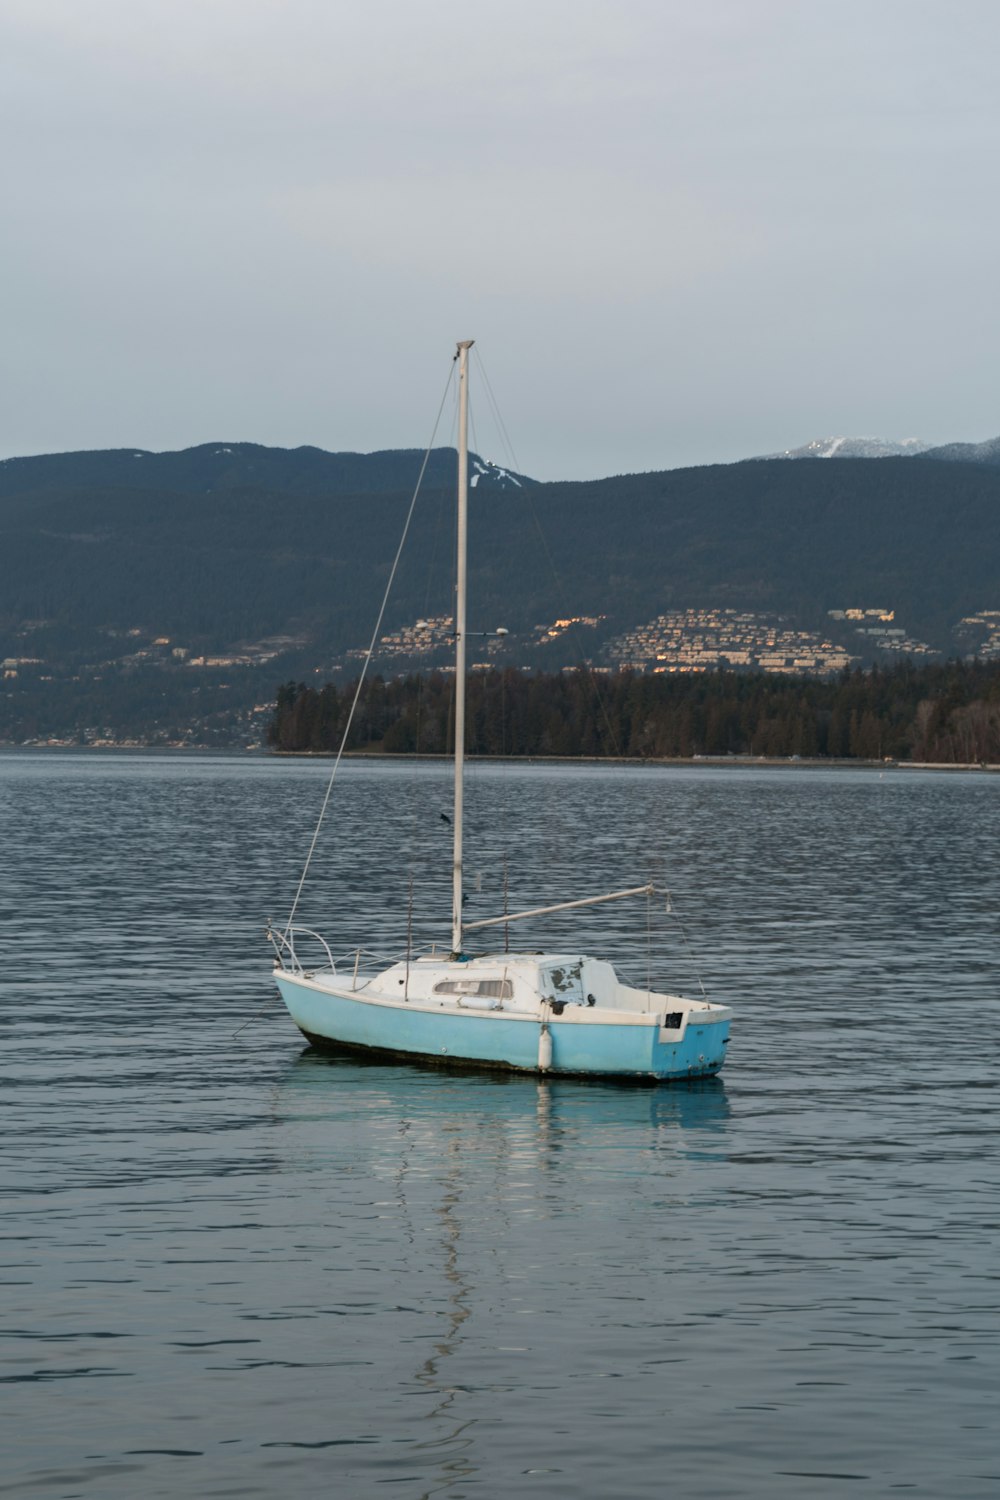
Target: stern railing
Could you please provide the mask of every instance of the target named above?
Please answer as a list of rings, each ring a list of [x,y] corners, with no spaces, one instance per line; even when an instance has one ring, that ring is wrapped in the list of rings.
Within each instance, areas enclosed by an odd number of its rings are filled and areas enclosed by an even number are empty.
[[[304,973],[304,966],[296,950],[296,937],[305,937],[315,940],[322,948],[327,960],[326,966],[332,974],[337,972],[334,959],[326,940],[314,930],[300,925],[293,925],[280,932],[271,925],[267,930],[267,937],[274,948],[276,956],[276,965],[283,969],[296,973]]]

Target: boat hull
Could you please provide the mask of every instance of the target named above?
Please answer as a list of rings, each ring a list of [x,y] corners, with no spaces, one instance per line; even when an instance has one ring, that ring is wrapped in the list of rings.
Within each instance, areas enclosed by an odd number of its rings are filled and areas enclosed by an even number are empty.
[[[591,1013],[540,1021],[536,1016],[436,1009],[334,992],[298,975],[276,974],[276,983],[291,1017],[308,1041],[315,1046],[358,1049],[439,1065],[473,1066],[550,1075],[586,1076],[655,1082],[710,1076],[718,1072],[724,1063],[729,1030],[729,1019],[689,1020],[681,1036],[663,1032],[656,1016],[601,1020]],[[540,1066],[540,1047],[543,1025],[551,1041],[551,1060]],[[542,1042],[541,1057],[546,1059],[549,1048]]]

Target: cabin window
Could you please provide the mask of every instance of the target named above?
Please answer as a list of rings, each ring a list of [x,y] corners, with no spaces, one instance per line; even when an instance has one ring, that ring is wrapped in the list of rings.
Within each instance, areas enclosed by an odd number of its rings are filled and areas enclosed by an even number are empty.
[[[479,981],[477,992],[480,996],[502,999],[510,999],[513,994],[513,987],[510,979],[490,979]]]
[[[580,996],[580,992],[582,985],[582,966],[578,964],[565,967],[555,967],[548,971],[548,982],[561,998],[577,1000]]]
[[[433,993],[437,995],[461,995],[478,996],[486,998],[507,999],[512,998],[513,988],[511,980],[505,979],[466,979],[441,981],[434,985]]]

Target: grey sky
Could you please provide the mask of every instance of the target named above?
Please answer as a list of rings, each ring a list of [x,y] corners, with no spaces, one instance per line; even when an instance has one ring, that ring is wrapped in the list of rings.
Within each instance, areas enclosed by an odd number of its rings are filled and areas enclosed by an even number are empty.
[[[218,438],[360,450],[425,443],[456,338],[475,336],[523,468],[543,478],[570,478],[732,459],[839,433],[973,440],[1000,433],[996,378],[1000,213],[1000,5],[990,0],[332,0],[0,0],[0,286],[4,302],[0,398],[0,455],[110,446],[173,448]],[[492,445],[481,407],[480,448]]]

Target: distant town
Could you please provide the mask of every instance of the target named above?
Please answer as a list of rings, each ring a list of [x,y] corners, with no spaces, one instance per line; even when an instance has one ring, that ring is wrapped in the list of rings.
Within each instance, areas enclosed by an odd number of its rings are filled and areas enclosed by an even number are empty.
[[[916,638],[897,622],[894,609],[878,606],[828,609],[831,636],[797,627],[788,617],[731,609],[693,607],[665,612],[633,629],[610,637],[588,664],[612,669],[659,673],[703,672],[731,668],[796,675],[828,675],[881,654],[938,660],[943,654]],[[424,619],[380,637],[375,654],[380,663],[428,662],[451,649],[453,625],[450,615]],[[959,621],[954,632],[967,648],[960,654],[987,661],[1000,656],[1000,611],[986,611]],[[606,621],[604,615],[581,615],[536,625],[528,638],[520,643],[520,666],[530,667],[532,654],[571,632],[595,631]],[[500,656],[511,657],[511,642],[505,634],[485,642],[484,660],[472,664],[484,668],[496,665]],[[367,654],[367,647],[348,650],[346,660],[360,662]]]
[[[369,648],[358,645],[338,655],[324,655],[306,635],[283,634],[211,652],[141,627],[101,630],[90,649],[71,658],[47,638],[49,621],[25,621],[16,635],[23,649],[0,659],[0,702],[8,725],[6,743],[117,745],[261,744],[274,709],[274,691],[282,680],[345,681],[358,674]],[[680,676],[732,671],[823,680],[871,662],[943,662],[947,655],[912,635],[889,606],[848,604],[826,611],[828,630],[808,630],[787,616],[729,608],[696,607],[668,610],[631,629],[614,633],[606,616],[597,613],[561,616],[515,635],[504,630],[471,637],[470,670],[485,671],[500,667],[526,673],[575,670],[566,660],[603,674],[625,671],[652,676]],[[375,670],[388,680],[417,671],[452,671],[453,621],[449,615],[421,618],[381,635],[372,653]],[[958,620],[952,631],[953,657],[984,664],[1000,661],[1000,609],[984,609]]]
[[[911,635],[896,619],[894,610],[878,606],[829,609],[826,613],[840,639],[798,627],[788,617],[740,610],[696,607],[667,611],[632,629],[607,638],[586,664],[604,669],[660,673],[691,673],[733,668],[796,675],[828,675],[880,655],[940,660],[944,654]],[[212,654],[196,650],[135,626],[125,631],[106,630],[109,646],[120,639],[125,649],[112,649],[68,671],[33,650],[0,659],[0,676],[8,681],[27,675],[41,681],[85,681],[112,671],[182,667],[191,671],[264,667],[309,650],[307,636],[280,635]],[[379,637],[373,656],[380,669],[446,665],[454,642],[451,616],[422,618]],[[481,641],[480,653],[485,659],[471,662],[472,669],[496,666],[498,658],[530,671],[538,650],[576,632],[585,654],[588,634],[606,623],[604,615],[579,615],[537,624],[527,636],[516,637],[503,630]],[[1000,610],[987,609],[961,619],[954,627],[955,655],[984,662],[1000,660]],[[359,645],[313,669],[315,675],[339,674],[359,666],[369,651]],[[29,621],[21,629],[26,640],[49,622]]]

